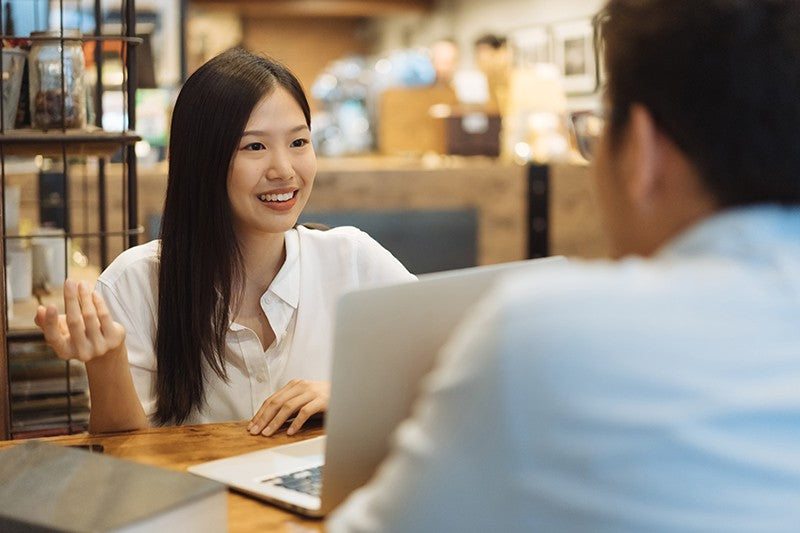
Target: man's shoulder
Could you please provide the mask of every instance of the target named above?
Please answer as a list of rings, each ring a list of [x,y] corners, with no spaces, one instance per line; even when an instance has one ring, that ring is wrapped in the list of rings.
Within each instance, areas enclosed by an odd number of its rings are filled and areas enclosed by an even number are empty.
[[[593,261],[571,260],[564,264],[538,272],[510,274],[499,283],[494,294],[498,306],[511,317],[536,317],[528,325],[543,324],[543,328],[586,322],[598,323],[609,322],[611,328],[621,323],[630,325],[637,321],[646,321],[673,313],[681,313],[695,304],[736,289],[737,284],[747,276],[746,272],[736,271],[735,265],[725,265],[711,260],[659,261],[640,258],[631,258],[619,261]]]
[[[501,291],[507,299],[524,299],[524,295],[533,294],[543,297],[552,297],[558,300],[591,298],[595,295],[606,295],[610,293],[618,293],[634,284],[639,285],[645,284],[653,288],[666,282],[676,274],[645,259],[633,258],[617,262],[608,260],[587,260],[573,259],[539,271],[511,273],[504,277],[499,285]]]

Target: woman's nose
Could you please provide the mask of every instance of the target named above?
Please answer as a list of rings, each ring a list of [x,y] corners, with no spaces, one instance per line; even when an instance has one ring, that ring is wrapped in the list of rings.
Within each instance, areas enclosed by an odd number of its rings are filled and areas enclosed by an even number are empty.
[[[269,159],[267,171],[267,179],[284,180],[292,178],[294,173],[290,158],[287,153],[283,150],[278,149],[273,151]]]

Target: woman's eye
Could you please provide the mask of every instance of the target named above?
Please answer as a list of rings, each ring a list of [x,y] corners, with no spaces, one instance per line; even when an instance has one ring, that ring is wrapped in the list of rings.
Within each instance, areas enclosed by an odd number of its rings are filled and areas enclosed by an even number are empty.
[[[292,142],[291,145],[293,147],[300,147],[305,146],[309,143],[309,139],[300,138],[302,139],[297,139]]]
[[[262,150],[266,148],[262,143],[254,142],[256,143],[250,143],[246,145],[245,145],[244,149],[246,150],[253,151]]]

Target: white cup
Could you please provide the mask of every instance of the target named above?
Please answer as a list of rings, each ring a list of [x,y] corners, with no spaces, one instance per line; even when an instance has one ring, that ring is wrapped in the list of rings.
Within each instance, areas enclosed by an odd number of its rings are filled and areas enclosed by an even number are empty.
[[[63,230],[54,228],[39,228],[32,239],[33,247],[33,281],[38,284],[45,283],[51,287],[61,287],[66,277],[65,261],[67,249]]]
[[[52,286],[51,276],[53,275],[53,248],[46,244],[39,242],[35,242],[32,246],[32,281],[33,285],[38,286],[45,285]]]
[[[32,248],[19,242],[13,241],[9,241],[7,248],[8,258],[8,263],[10,267],[9,286],[10,286],[14,301],[26,300],[32,297]]]
[[[12,268],[10,264],[5,266],[6,281],[6,296],[7,316],[8,320],[13,320],[14,316],[13,299],[13,290],[11,285],[10,280],[12,276]]]
[[[5,189],[5,210],[4,214],[5,218],[5,233],[11,235],[19,233],[19,219],[20,205],[21,187],[17,185],[7,185]]]

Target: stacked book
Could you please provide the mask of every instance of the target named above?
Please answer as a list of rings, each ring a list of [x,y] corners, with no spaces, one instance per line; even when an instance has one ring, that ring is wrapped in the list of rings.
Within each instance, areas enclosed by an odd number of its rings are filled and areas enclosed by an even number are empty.
[[[68,362],[58,359],[50,348],[42,341],[21,341],[9,340],[8,355],[11,401],[11,431],[14,438],[30,438],[83,431],[88,427],[89,407],[88,382],[84,365],[76,360]]]
[[[138,463],[102,454],[35,440],[31,440],[0,450],[0,532],[53,532],[90,533],[105,532],[170,532],[215,533],[227,531],[228,513],[227,489],[225,485],[187,473]]]

